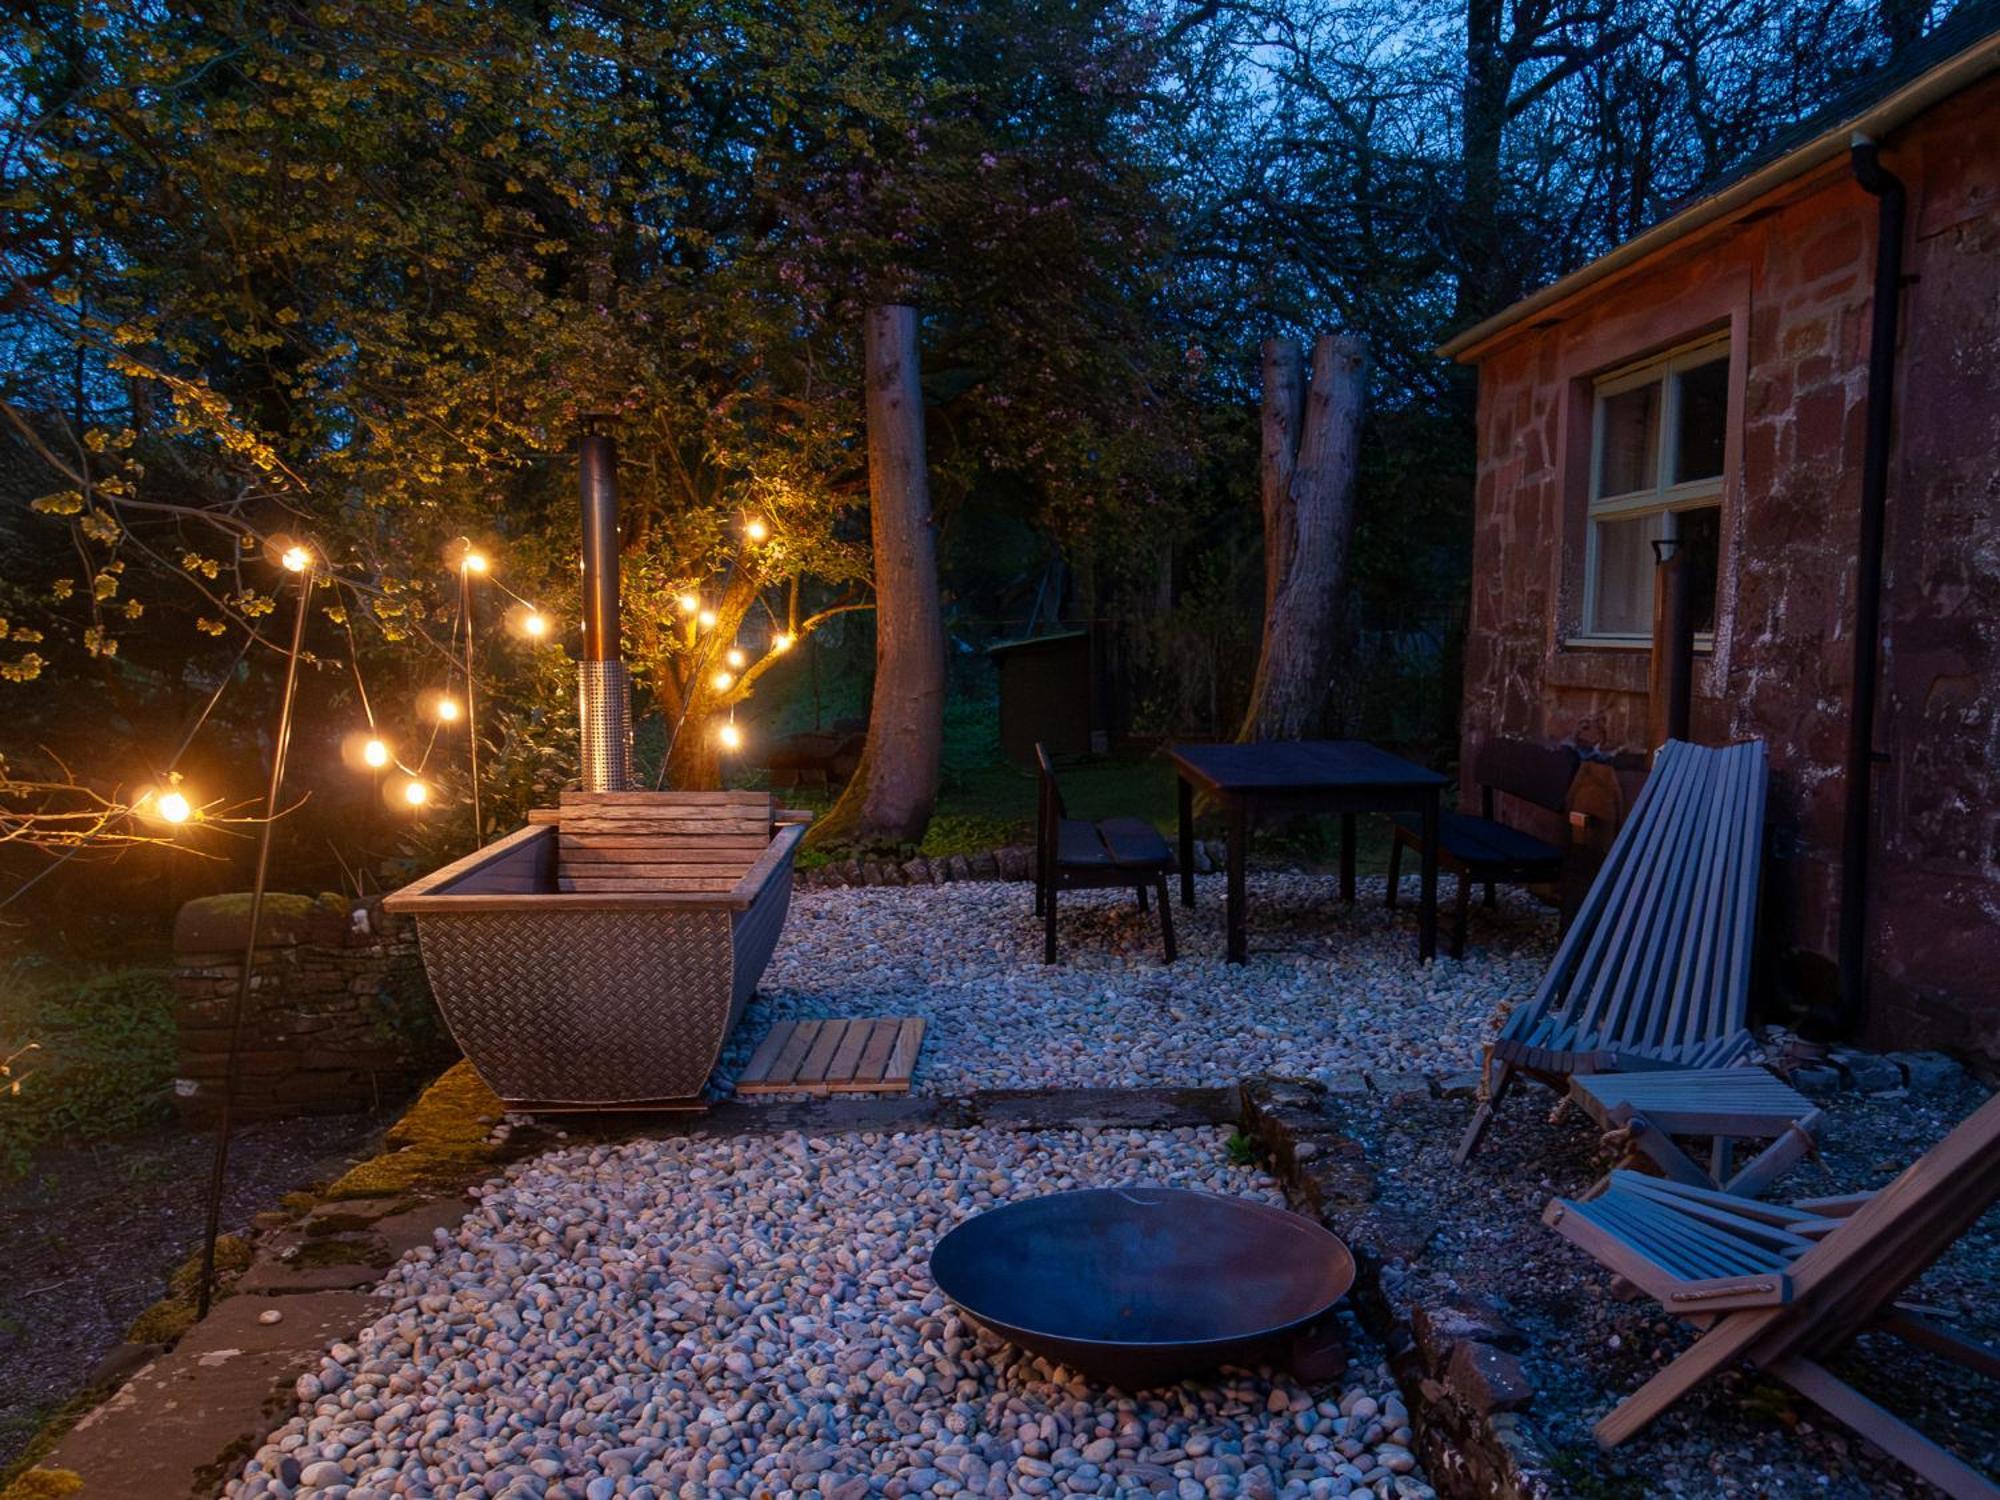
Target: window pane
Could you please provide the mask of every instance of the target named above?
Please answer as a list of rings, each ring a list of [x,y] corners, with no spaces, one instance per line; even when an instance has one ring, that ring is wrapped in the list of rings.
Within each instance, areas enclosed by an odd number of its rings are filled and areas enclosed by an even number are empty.
[[[1685,558],[1688,571],[1691,612],[1696,632],[1712,632],[1715,627],[1720,539],[1720,506],[1709,506],[1674,513],[1673,519],[1676,538],[1680,544],[1676,554]]]
[[[1722,473],[1727,406],[1728,360],[1725,356],[1682,372],[1679,376],[1678,432],[1673,483],[1718,476]]]
[[[1635,518],[1596,522],[1596,577],[1592,633],[1650,637],[1652,631],[1654,570],[1656,558],[1651,542],[1666,535],[1667,517],[1660,512]]]
[[[1598,470],[1600,496],[1612,496],[1654,488],[1658,483],[1659,410],[1662,387],[1658,381],[1604,398],[1602,405],[1602,446]]]

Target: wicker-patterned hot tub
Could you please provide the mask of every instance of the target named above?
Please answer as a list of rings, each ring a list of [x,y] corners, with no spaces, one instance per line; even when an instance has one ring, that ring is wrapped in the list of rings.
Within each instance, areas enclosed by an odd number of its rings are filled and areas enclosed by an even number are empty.
[[[509,1107],[528,1111],[693,1108],[774,949],[789,906],[794,853],[804,832],[804,815],[777,812],[768,794],[724,793],[565,793],[560,809],[532,814],[529,826],[400,890],[384,902],[390,911],[414,914],[425,968],[441,1012],[467,1059]]]

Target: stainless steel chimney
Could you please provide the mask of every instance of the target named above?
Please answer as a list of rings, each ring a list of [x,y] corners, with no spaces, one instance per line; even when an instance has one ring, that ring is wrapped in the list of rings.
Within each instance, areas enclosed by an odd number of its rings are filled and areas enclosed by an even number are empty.
[[[582,521],[582,580],[583,652],[579,667],[582,781],[584,791],[624,791],[632,786],[632,741],[629,677],[620,656],[619,579],[615,438],[597,429],[597,419],[587,419],[580,443],[580,505]]]

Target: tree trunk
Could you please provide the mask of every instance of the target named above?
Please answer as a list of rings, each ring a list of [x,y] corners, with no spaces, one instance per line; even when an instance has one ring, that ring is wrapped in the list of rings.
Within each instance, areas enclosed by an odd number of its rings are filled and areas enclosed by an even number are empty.
[[[1297,457],[1273,515],[1267,486],[1267,546],[1280,552],[1285,564],[1264,623],[1262,645],[1248,711],[1238,737],[1242,741],[1306,739],[1322,731],[1345,605],[1364,383],[1364,346],[1352,336],[1324,335],[1315,344],[1311,388],[1304,409]],[[1270,451],[1271,395],[1266,389],[1266,450]]]
[[[1297,458],[1304,397],[1302,355],[1299,345],[1290,339],[1266,339],[1261,346],[1262,394],[1260,465],[1260,494],[1265,542],[1264,620],[1273,619],[1280,587],[1289,572],[1296,537],[1290,489]]]
[[[944,694],[944,644],[925,454],[915,309],[895,306],[870,309],[865,320],[866,407],[876,613],[876,668],[867,738],[860,766],[835,806],[813,829],[813,843],[904,844],[921,841],[933,809],[940,781]]]

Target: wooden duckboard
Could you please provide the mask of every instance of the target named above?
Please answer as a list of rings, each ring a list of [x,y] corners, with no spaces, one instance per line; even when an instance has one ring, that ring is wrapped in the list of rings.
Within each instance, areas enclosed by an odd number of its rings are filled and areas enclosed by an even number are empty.
[[[772,1093],[908,1093],[925,1023],[921,1018],[885,1018],[881,1019],[784,1021],[774,1024],[734,1085],[737,1095]]]

